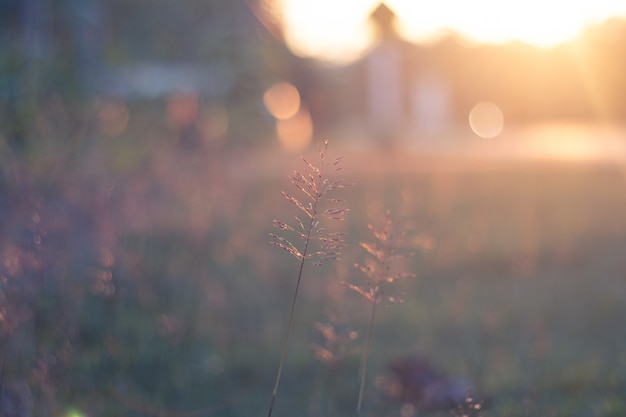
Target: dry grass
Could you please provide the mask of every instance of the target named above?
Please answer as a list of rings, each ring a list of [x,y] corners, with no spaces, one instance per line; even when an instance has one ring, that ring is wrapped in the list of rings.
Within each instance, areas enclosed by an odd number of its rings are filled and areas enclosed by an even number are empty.
[[[341,221],[348,210],[334,205],[345,202],[329,195],[350,185],[331,176],[342,169],[340,157],[327,166],[325,157],[328,147],[328,142],[324,142],[324,148],[319,150],[319,167],[302,158],[310,171],[304,175],[296,170],[290,177],[292,183],[301,193],[301,198],[295,197],[283,191],[283,196],[304,214],[304,221],[295,215],[295,227],[278,220],[274,220],[274,226],[284,232],[290,232],[298,237],[301,242],[301,249],[287,238],[271,233],[272,243],[288,252],[300,262],[284,340],[268,413],[268,417],[272,415],[274,405],[277,395],[292,326],[297,301],[305,263],[309,259],[314,265],[319,266],[330,260],[338,260],[344,245],[345,232],[327,232],[322,221],[330,220]],[[332,207],[326,208],[322,207],[324,203],[333,203]],[[318,251],[311,246],[316,242],[319,246]]]
[[[361,415],[367,368],[377,311],[379,304],[394,304],[404,301],[401,297],[389,290],[397,281],[417,276],[398,268],[398,261],[402,261],[407,254],[401,252],[407,245],[406,234],[407,230],[401,227],[394,230],[394,225],[390,211],[387,211],[383,224],[379,227],[370,224],[368,228],[376,240],[370,243],[363,242],[359,245],[369,254],[364,263],[356,263],[355,267],[366,276],[365,282],[357,284],[351,283],[345,283],[348,287],[364,297],[371,305],[371,311],[364,350],[363,350],[360,368],[360,379],[359,392],[356,407],[356,417]]]

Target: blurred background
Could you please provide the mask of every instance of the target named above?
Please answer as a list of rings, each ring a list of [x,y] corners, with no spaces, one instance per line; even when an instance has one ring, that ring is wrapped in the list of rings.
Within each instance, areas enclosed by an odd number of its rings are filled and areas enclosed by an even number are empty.
[[[352,265],[365,257],[357,243],[372,240],[367,227],[390,210],[416,253],[405,265],[417,277],[398,284],[406,302],[381,311],[376,324],[362,415],[367,416],[450,415],[450,404],[425,399],[461,381],[492,415],[623,416],[626,410],[626,341],[622,317],[626,312],[626,7],[620,2],[459,1],[289,0],[80,0],[0,0],[0,416],[245,416],[267,412],[298,263],[268,243],[273,219],[290,221],[296,213],[279,192],[294,192],[287,176],[295,169],[307,171],[298,155],[317,162],[317,145],[329,139],[329,160],[344,156],[343,179],[356,184],[341,193],[351,211],[340,229],[349,233],[342,261],[305,269],[304,286],[275,414],[327,416],[351,414],[357,401],[359,358],[369,315],[366,303],[339,284],[359,277]]]

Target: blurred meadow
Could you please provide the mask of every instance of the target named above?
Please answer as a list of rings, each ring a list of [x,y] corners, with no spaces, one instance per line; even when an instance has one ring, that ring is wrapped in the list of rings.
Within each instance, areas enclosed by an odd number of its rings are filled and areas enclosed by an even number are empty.
[[[614,17],[584,30],[578,39],[546,49],[520,43],[468,45],[452,33],[433,43],[411,43],[393,29],[394,9],[373,3],[364,13],[377,25],[377,40],[350,62],[332,62],[292,52],[278,2],[217,0],[177,3],[86,0],[82,2],[0,1],[0,417],[188,416],[246,416],[267,414],[298,269],[298,261],[270,243],[274,219],[291,222],[298,211],[280,192],[297,193],[288,176],[319,162],[318,148],[328,139],[327,160],[343,157],[344,168],[332,177],[354,184],[333,194],[350,210],[343,221],[321,226],[347,234],[341,259],[305,268],[274,415],[326,416],[353,415],[359,390],[359,368],[370,315],[367,302],[344,284],[364,278],[354,264],[362,264],[367,253],[358,243],[372,241],[368,225],[378,225],[389,211],[413,255],[402,260],[403,270],[416,275],[393,284],[405,302],[379,309],[369,357],[361,416],[465,416],[452,402],[430,401],[448,387],[430,382],[455,381],[482,405],[469,415],[508,416],[622,416],[626,414],[626,134],[626,78],[623,73],[626,21]]]

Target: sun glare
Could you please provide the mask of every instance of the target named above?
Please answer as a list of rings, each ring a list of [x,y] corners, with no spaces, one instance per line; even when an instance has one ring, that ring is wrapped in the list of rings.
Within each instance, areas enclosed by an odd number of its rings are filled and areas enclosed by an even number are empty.
[[[523,1],[474,0],[470,2],[457,0],[442,0],[435,2],[421,2],[413,0],[387,0],[386,4],[394,10],[398,17],[398,31],[407,39],[418,42],[429,42],[445,33],[456,32],[470,42],[501,43],[516,40],[522,41],[541,47],[549,47],[574,38],[586,25],[604,20],[612,16],[626,16],[626,3],[622,0],[596,0],[592,2],[574,2],[563,0],[529,0]],[[310,56],[331,61],[349,61],[359,57],[373,42],[376,34],[366,19],[380,1],[374,0],[320,0],[313,2],[306,0],[276,0],[280,2],[287,44],[297,55]]]
[[[500,43],[516,40],[527,42],[542,47],[552,46],[575,37],[583,27],[596,17],[603,19],[612,13],[598,16],[597,9],[589,7],[587,3],[579,2],[528,0],[524,2],[501,2],[490,0],[475,0],[470,2],[443,1],[436,3],[442,7],[425,9],[421,3],[404,0],[395,0],[394,4],[402,21],[401,28],[403,34],[408,38],[419,41],[446,30],[454,30],[471,41],[477,42]]]
[[[303,56],[312,56],[330,61],[342,62],[356,59],[374,40],[374,32],[367,20],[373,6],[376,2],[372,0],[319,0],[315,1],[299,0],[277,0],[281,3],[281,7],[285,29],[285,39],[288,46],[295,54]]]

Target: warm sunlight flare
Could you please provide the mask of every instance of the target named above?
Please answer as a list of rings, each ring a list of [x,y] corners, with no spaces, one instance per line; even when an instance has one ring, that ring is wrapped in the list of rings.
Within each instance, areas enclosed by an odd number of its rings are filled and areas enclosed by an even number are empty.
[[[623,134],[620,130],[609,127],[595,126],[564,122],[553,122],[528,126],[522,132],[527,147],[531,154],[540,158],[574,160],[580,161],[594,159],[617,158],[624,153],[623,144]]]
[[[315,1],[299,0],[276,0],[280,5],[284,28],[285,40],[290,49],[297,55],[317,57],[332,61],[349,61],[357,58],[374,40],[374,33],[367,19],[375,2],[368,0],[319,0]]]
[[[430,41],[445,33],[456,32],[470,42],[500,43],[515,40],[519,40],[543,47],[552,46],[575,37],[588,24],[600,22],[611,16],[626,16],[626,2],[619,0],[598,0],[591,2],[573,2],[562,0],[535,0],[519,1],[475,0],[470,2],[457,0],[442,0],[435,2],[423,2],[412,0],[387,0],[386,4],[399,16],[398,31],[406,38],[413,41]],[[306,0],[275,0],[279,2],[287,44],[298,55],[311,56],[331,61],[344,62],[354,59],[364,52],[372,43],[375,37],[371,26],[367,20],[370,13],[380,2],[376,0],[320,0],[313,2]]]

